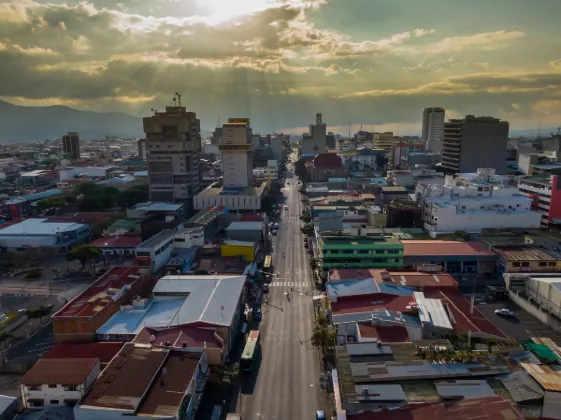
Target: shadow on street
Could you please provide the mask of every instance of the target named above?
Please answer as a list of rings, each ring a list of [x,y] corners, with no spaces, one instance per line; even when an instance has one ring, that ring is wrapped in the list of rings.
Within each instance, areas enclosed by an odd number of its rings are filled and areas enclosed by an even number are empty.
[[[243,395],[252,395],[254,392],[260,368],[262,361],[262,356],[263,348],[262,346],[255,361],[255,365],[254,369],[250,372],[243,372],[241,376],[240,387],[240,393]]]

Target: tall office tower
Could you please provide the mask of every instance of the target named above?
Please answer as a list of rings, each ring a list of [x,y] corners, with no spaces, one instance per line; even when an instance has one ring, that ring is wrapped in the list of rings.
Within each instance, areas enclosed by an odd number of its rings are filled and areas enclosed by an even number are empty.
[[[444,130],[445,114],[445,109],[436,107],[434,108],[425,108],[423,112],[422,141],[424,142],[426,151],[440,153],[442,149],[442,142]]]
[[[453,119],[445,123],[441,156],[441,167],[457,173],[474,173],[479,168],[494,168],[497,174],[506,174],[507,145],[509,130],[509,123],[492,117],[477,117],[470,115],[462,119]]]
[[[139,159],[146,161],[147,157],[147,140],[145,139],[139,139],[137,143],[138,151],[138,155]]]
[[[74,132],[69,132],[62,137],[63,149],[63,153],[69,155],[71,159],[76,160],[80,158],[80,142],[78,133]]]
[[[223,125],[219,146],[222,158],[223,186],[240,188],[245,187],[250,187],[253,183],[253,152],[252,131],[249,118],[230,118],[227,123]]]
[[[385,132],[381,133],[373,133],[373,149],[383,149],[388,157],[390,156],[393,144],[394,144],[394,132]]]
[[[202,172],[199,165],[201,146],[200,121],[194,112],[187,112],[185,107],[181,105],[181,96],[176,94],[173,106],[166,106],[165,112],[154,111],[154,115],[143,118],[144,131],[146,135],[147,149],[147,162],[150,200],[156,202],[175,202],[184,204],[186,212],[191,213],[193,197],[201,190],[202,178]]]

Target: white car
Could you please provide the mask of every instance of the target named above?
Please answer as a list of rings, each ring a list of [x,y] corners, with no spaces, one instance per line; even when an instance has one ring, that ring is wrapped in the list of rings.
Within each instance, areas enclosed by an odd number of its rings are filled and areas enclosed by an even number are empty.
[[[508,309],[504,308],[500,309],[495,310],[495,314],[501,316],[515,317],[515,316],[514,312]]]

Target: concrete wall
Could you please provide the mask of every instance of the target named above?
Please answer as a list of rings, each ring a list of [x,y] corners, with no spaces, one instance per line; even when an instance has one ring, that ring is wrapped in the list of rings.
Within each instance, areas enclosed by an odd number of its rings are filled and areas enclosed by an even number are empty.
[[[554,330],[561,333],[561,321],[541,310],[528,301],[524,297],[517,295],[514,291],[509,291],[509,298],[520,307],[543,323],[549,326]]]

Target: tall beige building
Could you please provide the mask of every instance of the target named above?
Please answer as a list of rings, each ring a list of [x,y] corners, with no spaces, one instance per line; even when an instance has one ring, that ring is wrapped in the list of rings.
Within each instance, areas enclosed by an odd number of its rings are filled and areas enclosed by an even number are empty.
[[[252,131],[249,118],[231,118],[227,123],[223,125],[221,132],[220,142],[218,146],[222,156],[223,187],[250,187],[253,183],[253,154]]]
[[[389,157],[391,153],[393,142],[394,144],[394,136],[393,132],[386,132],[382,133],[374,133],[373,138],[373,149],[381,149],[385,150],[387,156]]]
[[[184,203],[186,212],[191,212],[193,197],[201,190],[202,174],[199,166],[201,145],[200,122],[194,112],[187,112],[185,107],[181,106],[180,97],[178,97],[180,106],[167,106],[164,112],[155,111],[154,115],[143,119],[144,131],[146,135],[148,179],[149,183],[150,199],[155,202],[169,202]]]

